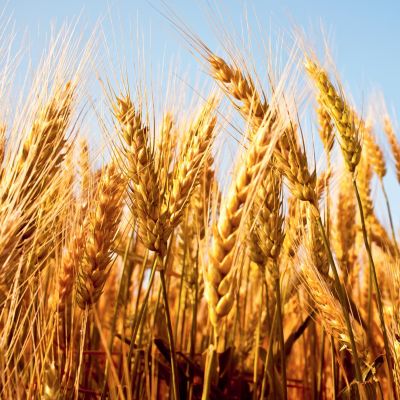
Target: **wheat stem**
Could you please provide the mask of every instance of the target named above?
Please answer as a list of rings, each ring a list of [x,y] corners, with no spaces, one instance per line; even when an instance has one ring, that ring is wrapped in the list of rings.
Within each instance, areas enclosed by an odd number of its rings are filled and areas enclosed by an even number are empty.
[[[397,256],[399,255],[399,250],[394,227],[391,209],[387,193],[382,179],[380,179],[380,182],[385,201],[388,213],[389,221],[390,224],[394,247],[396,252]]]
[[[178,373],[177,367],[175,347],[171,319],[169,309],[168,299],[168,295],[166,287],[165,277],[165,273],[164,269],[159,271],[161,283],[162,293],[165,309],[165,314],[167,326],[168,339],[170,348],[171,356],[171,362],[172,380],[173,392],[175,400],[179,400],[180,398],[179,390]]]
[[[132,326],[132,332],[130,340],[130,345],[128,355],[128,362],[130,363],[135,342],[138,331],[145,313],[153,283],[158,263],[157,257],[154,258],[149,278],[148,286],[138,315],[135,314],[135,318],[133,319]]]
[[[272,383],[272,391],[275,395],[276,391],[274,368],[272,361],[272,349],[277,322],[277,316],[278,312],[276,305],[271,326],[269,339],[269,343],[265,359],[263,377],[261,389],[260,399],[265,399],[265,394],[268,375],[268,369],[273,377],[270,376],[270,383]],[[270,389],[271,391],[271,386]]]
[[[277,315],[278,335],[280,351],[281,363],[282,385],[282,391],[283,399],[286,400],[287,398],[287,392],[286,369],[286,365],[284,345],[283,321],[282,315],[281,292],[280,285],[280,281],[278,277],[275,281],[276,303]],[[277,264],[276,261],[273,263]],[[277,268],[277,265],[274,266]]]
[[[75,383],[75,398],[79,397],[78,396],[79,387],[80,383],[80,373],[83,360],[83,352],[85,345],[86,334],[87,326],[89,311],[89,306],[86,306],[83,312],[84,315],[80,333],[81,333],[80,338],[80,345],[79,358],[77,371]]]
[[[321,345],[321,351],[319,360],[318,375],[317,388],[317,392],[318,400],[322,400],[323,397],[322,392],[323,375],[324,371],[324,357],[325,347],[326,335],[326,331],[324,328],[322,332]]]
[[[257,400],[258,382],[258,370],[259,356],[260,338],[260,334],[262,319],[262,315],[263,291],[264,285],[261,285],[260,296],[260,308],[258,313],[257,326],[255,336],[256,336],[255,343],[255,349],[253,369],[253,400]]]
[[[197,316],[198,304],[197,306],[199,289],[198,280],[198,255],[197,253],[196,262],[194,268],[194,277],[195,291],[193,305],[192,317],[192,321],[190,335],[190,348],[189,352],[191,360],[194,357],[196,348],[196,342],[197,320]],[[190,379],[189,386],[189,400],[191,400],[193,393],[193,383]],[[191,369],[189,376],[193,375]]]
[[[130,285],[126,282],[127,272],[127,258],[128,254],[133,238],[133,230],[125,249],[123,261],[123,270],[122,275],[119,286],[118,292],[117,299],[114,309],[113,317],[110,330],[110,336],[108,346],[108,350],[110,354],[112,354],[114,338],[118,313],[119,308],[122,302],[123,286],[126,285]],[[109,367],[109,359],[107,358],[106,360],[104,376],[104,381],[102,391],[101,400],[104,400],[106,397],[107,378]]]
[[[336,353],[335,346],[334,338],[335,337],[331,336],[331,342],[330,340],[331,348],[331,361],[332,375],[333,385],[332,383],[333,394],[333,398],[336,399],[337,397],[337,384],[338,380],[337,371],[336,365],[337,367],[335,353]]]
[[[201,400],[209,400],[210,396],[210,391],[213,377],[215,373],[216,367],[217,361],[218,363],[217,356],[217,352],[215,347],[211,344],[209,347],[206,359],[205,372],[204,378],[203,389]]]

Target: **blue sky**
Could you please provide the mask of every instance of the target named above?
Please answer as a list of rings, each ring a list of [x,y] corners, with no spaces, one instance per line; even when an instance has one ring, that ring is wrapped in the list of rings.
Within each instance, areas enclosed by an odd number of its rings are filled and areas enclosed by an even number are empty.
[[[219,48],[218,42],[209,23],[207,4],[217,5],[226,17],[227,25],[235,27],[239,31],[244,14],[248,11],[250,21],[255,24],[256,18],[266,33],[271,29],[290,32],[293,26],[302,27],[314,43],[322,45],[321,26],[328,34],[330,46],[343,82],[359,105],[366,101],[372,90],[376,89],[381,90],[391,111],[400,110],[400,0],[379,1],[343,0],[330,1],[304,0],[255,0],[251,1],[227,0],[198,1],[182,0],[166,0],[165,3],[197,34],[212,48]],[[178,54],[184,69],[191,68],[201,74],[198,67],[179,36],[159,11],[164,8],[161,0],[136,0],[71,0],[67,1],[43,0],[23,0],[3,1],[7,15],[11,15],[14,22],[17,36],[22,37],[22,33],[28,32],[32,58],[41,53],[44,38],[48,35],[51,24],[59,26],[66,20],[72,21],[80,17],[79,26],[86,27],[88,32],[93,28],[98,20],[102,18],[104,32],[117,51],[126,52],[136,48],[131,41],[135,34],[118,34],[122,32],[135,32],[138,27],[147,37],[146,55],[153,65],[162,64],[165,54]],[[400,200],[398,188],[393,177],[388,176],[387,181],[390,194],[396,205]],[[400,211],[395,211],[396,219],[400,219]],[[385,219],[385,211],[381,210],[380,214]]]
[[[224,5],[220,7],[228,13],[228,21],[239,22],[246,8],[250,14],[256,13],[261,25],[268,31],[270,25],[289,31],[293,22],[311,32],[313,40],[318,42],[319,26],[323,25],[325,30],[331,33],[331,43],[336,62],[342,77],[355,96],[373,87],[378,87],[382,89],[389,102],[400,109],[400,93],[398,89],[400,81],[400,2],[395,0],[379,1],[343,0],[329,1],[307,0],[262,0],[244,1],[234,0],[214,1],[210,2]],[[182,43],[165,20],[157,11],[162,9],[162,2],[158,0],[147,1],[143,0],[71,0],[67,1],[35,0],[4,1],[8,15],[12,14],[16,24],[17,31],[22,32],[28,29],[32,36],[32,47],[34,51],[39,42],[35,40],[35,34],[43,35],[48,31],[50,24],[55,22],[59,25],[67,19],[71,20],[80,15],[81,23],[91,28],[99,18],[104,18],[106,35],[110,26],[107,22],[109,14],[114,22],[126,29],[134,28],[138,21],[143,28],[152,32],[152,60],[156,63],[159,50],[166,47],[171,51],[178,51]],[[209,43],[216,39],[211,33],[205,10],[207,1],[167,0],[168,5],[197,33]],[[186,50],[181,52],[185,58]]]

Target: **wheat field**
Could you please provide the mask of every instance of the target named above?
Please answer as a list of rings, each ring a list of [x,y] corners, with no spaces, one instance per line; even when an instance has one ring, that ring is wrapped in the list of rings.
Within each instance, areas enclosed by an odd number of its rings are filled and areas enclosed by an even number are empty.
[[[394,115],[388,112],[382,96],[372,96],[368,106],[357,107],[339,77],[328,51],[318,57],[304,37],[287,46],[287,61],[282,69],[268,61],[266,80],[232,38],[215,51],[177,20],[171,22],[195,56],[201,76],[210,83],[185,103],[176,91],[157,92],[140,77],[132,85],[122,71],[116,82],[106,76],[97,76],[94,66],[94,39],[78,44],[71,29],[58,33],[27,86],[19,90],[12,84],[16,59],[5,46],[0,48],[0,399],[216,399],[397,399],[400,394],[400,252],[395,211],[398,206],[388,193],[387,174],[394,174],[400,183],[400,144]],[[95,74],[106,106],[95,114],[106,145],[96,150],[83,129],[87,110],[95,108],[86,81]],[[235,154],[226,158],[228,137],[235,143]],[[19,100],[12,112],[7,105],[11,98]],[[161,108],[154,105],[154,97],[160,97]]]

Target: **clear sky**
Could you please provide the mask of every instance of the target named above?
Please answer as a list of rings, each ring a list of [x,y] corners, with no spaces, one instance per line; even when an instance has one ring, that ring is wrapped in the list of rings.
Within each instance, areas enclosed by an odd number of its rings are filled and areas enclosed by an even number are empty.
[[[373,89],[381,89],[391,111],[400,111],[400,0],[377,1],[357,0],[254,0],[250,1],[226,0],[191,1],[187,0],[164,0],[167,5],[197,34],[212,48],[218,45],[207,20],[207,3],[216,4],[227,17],[228,24],[235,26],[240,32],[240,23],[247,9],[252,22],[256,16],[265,33],[271,28],[290,32],[292,26],[303,27],[314,42],[321,44],[321,25],[329,34],[330,44],[334,58],[344,84],[359,103],[366,100]],[[137,26],[151,38],[151,46],[145,49],[153,64],[161,63],[165,54],[179,54],[184,66],[196,65],[183,42],[159,11],[163,9],[163,2],[159,0],[14,0],[6,1],[0,0],[4,5],[7,15],[11,15],[18,35],[28,31],[33,55],[40,52],[42,42],[36,37],[45,37],[52,23],[59,27],[66,19],[72,21],[79,16],[81,25],[91,29],[99,19],[103,19],[104,34],[111,37],[117,32],[116,38],[112,39],[114,46],[124,49],[134,48],[133,44],[128,42],[133,37],[129,35],[118,36],[118,31],[135,31]],[[390,193],[394,198],[397,205],[399,198],[392,187],[397,187],[393,178],[389,178]],[[396,211],[396,219],[400,219],[400,213]],[[394,112],[392,116],[399,120]]]
[[[400,73],[400,1],[394,0],[379,1],[349,0],[326,1],[322,0],[254,0],[250,1],[228,0],[212,0],[211,3],[223,4],[222,9],[229,12],[228,19],[238,23],[247,7],[250,14],[255,13],[264,29],[268,32],[268,24],[290,30],[292,22],[313,33],[314,40],[322,23],[325,30],[331,33],[333,51],[341,76],[354,94],[375,87],[380,87],[390,103],[400,110]],[[57,0],[19,0],[3,1],[8,14],[12,14],[16,24],[16,29],[21,32],[27,29],[34,35],[38,32],[46,32],[53,21],[59,24],[66,19],[72,19],[80,15],[81,22],[89,27],[94,25],[97,20],[111,15],[114,22],[129,28],[134,26],[138,20],[140,25],[152,32],[152,59],[156,59],[158,50],[166,46],[172,51],[177,51],[181,43],[173,33],[167,22],[157,11],[162,9],[162,2],[158,0]],[[175,0],[166,0],[167,4],[197,33],[208,42],[213,40],[205,11],[207,1]],[[32,39],[32,48],[39,44]],[[105,23],[106,35],[109,24]]]

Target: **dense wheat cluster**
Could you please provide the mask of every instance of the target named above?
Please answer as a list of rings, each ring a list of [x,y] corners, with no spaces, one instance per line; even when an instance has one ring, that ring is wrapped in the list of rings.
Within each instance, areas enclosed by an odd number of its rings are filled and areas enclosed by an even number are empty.
[[[400,394],[400,259],[395,204],[387,190],[388,175],[400,178],[400,146],[394,122],[382,103],[370,105],[371,113],[358,109],[335,76],[334,67],[304,48],[295,50],[283,72],[269,70],[266,82],[237,50],[217,55],[197,38],[184,32],[212,89],[183,106],[176,98],[161,99],[162,107],[153,106],[151,88],[139,90],[143,82],[129,88],[126,77],[121,76],[121,88],[103,85],[105,109],[96,113],[108,144],[97,155],[83,130],[90,95],[84,87],[91,70],[92,45],[79,52],[66,32],[56,39],[33,80],[31,90],[22,92],[16,112],[0,111],[0,399],[330,399],[397,399]],[[235,131],[237,156],[233,164],[216,161],[227,152],[227,136]],[[10,59],[3,55],[2,82],[10,82]]]

